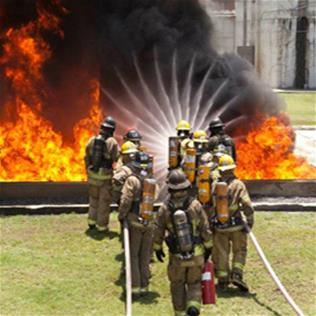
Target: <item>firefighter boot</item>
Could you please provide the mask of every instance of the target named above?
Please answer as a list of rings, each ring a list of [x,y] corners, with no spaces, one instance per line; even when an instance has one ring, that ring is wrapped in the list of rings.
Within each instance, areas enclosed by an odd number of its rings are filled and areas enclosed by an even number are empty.
[[[148,295],[149,290],[148,287],[144,287],[140,289],[140,296],[143,297],[147,295]]]
[[[188,308],[187,313],[188,316],[196,316],[200,315],[200,313],[198,309],[196,307],[192,306]]]
[[[249,292],[249,290],[248,286],[243,280],[242,274],[237,272],[233,272],[232,275],[231,280],[232,278],[232,283],[236,286],[243,292]]]

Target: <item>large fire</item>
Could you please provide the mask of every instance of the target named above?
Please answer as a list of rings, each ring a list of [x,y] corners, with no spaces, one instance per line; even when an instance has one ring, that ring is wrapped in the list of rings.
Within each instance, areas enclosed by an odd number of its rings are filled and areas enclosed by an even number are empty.
[[[237,143],[237,175],[243,179],[316,179],[316,167],[310,165],[304,158],[293,155],[294,139],[294,134],[292,128],[286,122],[288,119],[286,113],[282,113],[277,116],[267,118],[257,117],[261,124],[248,133],[245,141]]]
[[[84,119],[78,122],[73,128],[74,140],[73,144],[66,143],[61,132],[56,131],[52,123],[43,117],[43,106],[47,97],[46,85],[43,76],[43,65],[52,55],[51,49],[42,36],[41,30],[48,30],[62,37],[63,34],[59,27],[59,18],[49,13],[42,8],[38,8],[38,19],[18,28],[7,30],[1,37],[3,43],[3,54],[0,58],[0,65],[4,70],[4,75],[10,84],[11,94],[6,100],[0,127],[0,181],[80,181],[85,179],[85,173],[83,160],[85,147],[88,140],[98,129],[102,116],[99,101],[99,82],[95,79],[91,79],[90,87],[86,87],[90,98],[88,106],[90,110],[89,115]],[[237,144],[238,158],[238,165],[237,174],[244,179],[293,179],[297,178],[310,179],[316,179],[316,168],[310,165],[302,158],[296,157],[292,152],[294,140],[292,130],[284,121],[284,116],[264,118],[261,124],[248,134],[246,140]],[[61,11],[66,14],[66,10]]]
[[[85,172],[83,163],[84,149],[89,137],[98,130],[102,115],[99,104],[99,82],[93,78],[87,92],[90,96],[89,101],[90,112],[88,117],[78,122],[73,128],[74,144],[66,144],[61,133],[54,130],[53,125],[43,118],[42,111],[46,96],[45,91],[46,86],[42,74],[43,63],[51,56],[51,50],[41,35],[41,30],[45,29],[63,35],[59,28],[59,19],[55,16],[50,14],[42,8],[38,8],[39,19],[17,29],[10,29],[3,35],[4,41],[3,49],[4,53],[0,60],[0,65],[4,68],[4,73],[11,85],[13,96],[5,103],[5,114],[0,127],[0,181],[79,181],[85,179]]]

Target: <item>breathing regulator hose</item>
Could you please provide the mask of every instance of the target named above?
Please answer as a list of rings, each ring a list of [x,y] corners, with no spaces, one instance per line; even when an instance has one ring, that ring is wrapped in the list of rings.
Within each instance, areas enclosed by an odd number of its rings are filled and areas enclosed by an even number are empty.
[[[305,316],[303,312],[302,311],[289,294],[272,268],[263,251],[256,238],[254,234],[251,230],[248,225],[245,224],[245,227],[252,241],[259,256],[263,262],[265,267],[268,271],[273,280],[276,284],[280,290],[287,301],[291,306],[293,308],[297,315],[301,316]]]

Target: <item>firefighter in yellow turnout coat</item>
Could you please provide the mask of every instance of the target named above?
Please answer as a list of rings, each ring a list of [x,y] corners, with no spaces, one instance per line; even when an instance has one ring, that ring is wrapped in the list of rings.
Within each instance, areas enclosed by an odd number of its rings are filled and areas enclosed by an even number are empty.
[[[99,231],[107,231],[108,229],[110,211],[111,195],[111,184],[113,172],[113,164],[116,163],[119,157],[119,151],[118,144],[113,135],[116,125],[115,120],[111,117],[106,117],[101,126],[99,135],[92,137],[89,141],[86,147],[85,162],[88,177],[89,191],[89,205],[88,222],[89,228],[93,228],[96,226]]]
[[[234,172],[236,166],[232,157],[225,154],[219,158],[219,164],[220,178],[213,188],[213,204],[215,211],[212,220],[212,224],[214,231],[214,242],[213,257],[215,265],[216,273],[218,277],[218,285],[220,289],[225,290],[231,281],[235,285],[243,291],[248,291],[248,286],[243,280],[243,272],[246,261],[247,249],[247,234],[244,225],[241,212],[245,214],[247,225],[252,228],[254,221],[254,210],[248,193],[244,183],[235,177]],[[229,257],[231,247],[233,254],[231,275],[230,272]]]
[[[153,228],[153,222],[150,214],[143,214],[144,207],[141,206],[145,203],[144,194],[145,181],[150,180],[155,188],[155,184],[154,179],[148,179],[148,170],[149,156],[142,152],[136,152],[132,166],[133,174],[127,178],[123,186],[119,209],[119,220],[121,221],[127,220],[129,225],[130,241],[131,264],[132,276],[132,294],[134,299],[136,299],[148,292],[150,273],[149,266],[152,246]],[[154,193],[153,191],[152,201],[153,203]]]
[[[207,218],[205,213],[200,203],[189,196],[189,189],[191,185],[181,170],[177,169],[170,172],[168,180],[168,185],[170,197],[160,208],[157,219],[157,225],[154,235],[154,249],[158,260],[162,262],[165,256],[162,245],[165,239],[169,249],[168,277],[170,281],[170,286],[175,316],[186,315],[194,316],[199,315],[201,298],[201,276],[204,260],[207,260],[211,252],[212,242],[212,238]]]

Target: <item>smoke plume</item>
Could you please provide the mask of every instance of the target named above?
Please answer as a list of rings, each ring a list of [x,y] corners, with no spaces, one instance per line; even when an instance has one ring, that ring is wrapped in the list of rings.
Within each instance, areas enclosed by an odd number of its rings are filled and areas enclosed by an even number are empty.
[[[172,89],[177,89],[180,97],[184,90],[189,70],[191,65],[190,84],[191,96],[197,92],[204,79],[204,87],[197,116],[197,121],[207,121],[218,114],[226,123],[228,132],[235,130],[243,121],[251,119],[258,112],[270,115],[278,113],[282,105],[272,91],[258,80],[252,66],[245,60],[235,54],[218,54],[213,44],[213,27],[210,19],[197,0],[85,0],[79,1],[63,0],[59,1],[68,12],[62,14],[56,10],[56,0],[50,2],[37,0],[7,0],[2,3],[0,11],[3,18],[1,33],[11,27],[17,27],[37,18],[36,9],[39,3],[61,17],[61,26],[64,36],[60,37],[47,32],[43,34],[53,52],[52,57],[45,64],[44,72],[48,93],[43,114],[54,123],[56,127],[70,133],[73,125],[87,113],[86,104],[87,95],[85,91],[91,77],[99,77],[103,88],[122,103],[129,110],[135,106],[122,81],[121,76],[127,85],[148,108],[152,107],[144,95],[135,65],[136,60],[144,79],[152,94],[157,100],[161,97],[157,82],[157,69],[155,69],[155,57],[159,67],[162,80],[173,105]],[[136,125],[135,118],[121,112],[111,98],[102,93],[105,112],[118,116],[126,116],[127,127]],[[177,81],[175,85],[172,73],[173,61],[175,65]],[[203,112],[215,92],[216,96],[212,101],[212,106]],[[9,89],[1,76],[1,86]],[[191,112],[194,110],[191,97],[189,107]],[[124,130],[123,123],[119,129]]]

